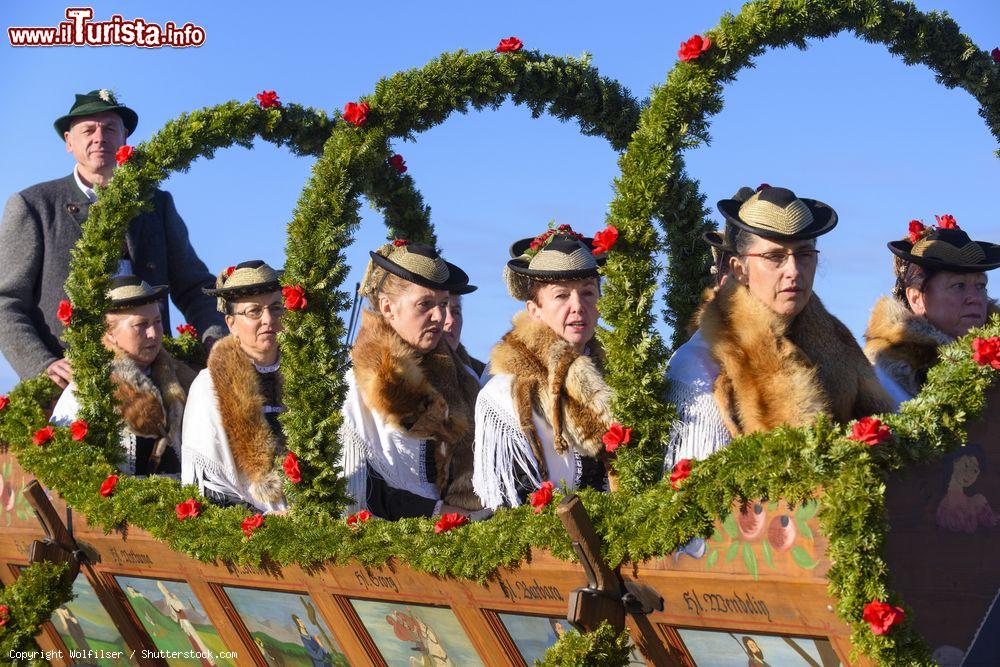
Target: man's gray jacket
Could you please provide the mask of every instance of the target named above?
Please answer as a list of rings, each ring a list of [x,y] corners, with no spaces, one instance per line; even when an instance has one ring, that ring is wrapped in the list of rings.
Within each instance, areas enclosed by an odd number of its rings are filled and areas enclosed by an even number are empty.
[[[69,274],[70,252],[80,238],[90,203],[72,175],[32,186],[12,196],[7,202],[0,225],[0,351],[22,379],[35,377],[63,355],[63,345],[59,342],[64,327],[57,318],[58,303],[67,297],[63,286]],[[151,285],[168,285],[172,299],[189,323],[193,324],[202,336],[222,337],[224,320],[216,308],[216,299],[203,295],[201,288],[214,286],[214,279],[191,246],[186,226],[176,211],[171,195],[158,189],[153,196],[153,210],[132,219],[127,233],[126,246],[135,274]],[[161,304],[165,332],[170,330],[168,307],[165,299]]]

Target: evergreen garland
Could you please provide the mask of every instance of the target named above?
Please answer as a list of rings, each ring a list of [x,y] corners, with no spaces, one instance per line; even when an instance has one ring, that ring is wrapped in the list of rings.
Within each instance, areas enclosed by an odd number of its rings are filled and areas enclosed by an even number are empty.
[[[73,599],[71,583],[66,575],[67,565],[43,562],[32,565],[22,570],[17,580],[11,585],[0,589],[0,605],[7,608],[7,623],[0,628],[0,655],[12,665],[49,664],[41,659],[31,660],[15,656],[39,652],[34,640],[41,625],[47,621],[56,608]]]
[[[630,637],[627,631],[619,634],[606,622],[602,622],[593,632],[582,634],[574,629],[566,632],[555,645],[547,649],[541,661],[534,661],[536,666],[543,665],[554,667],[619,667],[628,665],[631,651]]]

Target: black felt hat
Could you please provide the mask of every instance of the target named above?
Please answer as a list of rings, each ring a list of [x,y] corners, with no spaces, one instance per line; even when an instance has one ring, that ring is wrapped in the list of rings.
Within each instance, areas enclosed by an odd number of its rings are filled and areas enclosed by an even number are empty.
[[[509,292],[518,300],[525,301],[529,299],[528,286],[531,280],[542,282],[557,282],[575,280],[599,276],[599,267],[605,263],[607,256],[603,253],[594,254],[594,240],[576,233],[568,227],[564,229],[554,230],[547,239],[544,234],[537,237],[524,238],[511,245],[510,252],[511,258],[507,263],[504,273]]]
[[[925,233],[915,243],[908,239],[889,242],[887,246],[891,252],[902,260],[926,268],[959,273],[974,273],[991,270],[1000,267],[1000,245],[971,239],[965,231],[957,228],[942,229],[934,227]]]
[[[203,293],[209,296],[218,297],[218,311],[226,313],[225,301],[230,301],[238,298],[277,291],[281,289],[280,280],[283,271],[274,269],[261,260],[249,260],[238,264],[222,272],[217,278],[215,288],[202,288]]]
[[[444,290],[458,294],[464,294],[477,290],[476,286],[469,284],[469,278],[465,271],[453,264],[444,260],[433,247],[420,243],[401,243],[392,247],[386,255],[370,251],[371,260],[376,265],[395,275],[408,281],[432,289]]]
[[[108,292],[108,296],[111,302],[109,310],[114,311],[126,309],[158,301],[165,297],[170,292],[167,285],[152,286],[134,275],[122,275],[112,279]]]
[[[830,231],[836,226],[838,219],[836,212],[828,205],[813,199],[799,198],[789,189],[778,187],[764,187],[744,201],[736,199],[723,199],[716,206],[730,224],[761,237],[774,240],[794,240],[815,238]]]
[[[76,118],[89,116],[104,112],[113,112],[121,116],[126,132],[126,137],[134,132],[138,122],[138,117],[135,111],[126,106],[119,103],[113,91],[106,89],[98,89],[85,94],[76,94],[74,103],[67,114],[58,118],[54,123],[54,127],[59,137],[63,139],[64,133],[68,131],[72,122]]]

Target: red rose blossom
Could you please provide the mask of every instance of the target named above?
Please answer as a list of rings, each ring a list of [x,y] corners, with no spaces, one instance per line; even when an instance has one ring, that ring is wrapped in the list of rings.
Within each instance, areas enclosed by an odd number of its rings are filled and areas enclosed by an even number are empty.
[[[84,419],[79,419],[71,423],[70,427],[72,440],[77,441],[82,441],[88,433],[89,427],[88,423]]]
[[[117,165],[121,166],[130,160],[134,153],[134,149],[132,146],[124,145],[117,150],[115,157]]]
[[[253,532],[263,524],[264,520],[264,516],[260,512],[244,519],[241,523],[241,528],[243,532],[248,539],[252,537]]]
[[[991,52],[991,56],[994,62],[995,63],[1000,64],[1000,48],[994,48]]]
[[[613,422],[610,426],[608,430],[602,437],[602,441],[608,453],[613,453],[618,447],[629,443],[631,435],[631,429],[623,426],[617,422]]]
[[[279,108],[283,105],[279,100],[279,97],[274,90],[266,90],[257,94],[256,97],[261,108],[266,109],[274,107]]]
[[[606,253],[616,244],[619,233],[618,229],[612,225],[608,225],[605,229],[597,232],[594,236],[592,252],[595,256],[601,254]]]
[[[439,520],[435,523],[435,534],[439,534],[453,529],[459,527],[468,523],[468,517],[462,514],[456,512],[442,515]]]
[[[69,327],[72,320],[73,308],[72,304],[67,300],[64,299],[60,301],[57,312],[57,318],[67,327]]]
[[[669,477],[673,490],[680,490],[680,484],[683,480],[687,479],[691,472],[692,468],[692,460],[684,458],[678,461],[675,465]]]
[[[389,164],[396,169],[397,173],[403,174],[407,172],[408,168],[405,163],[403,156],[398,154],[393,154],[388,160]]]
[[[41,446],[50,441],[54,435],[54,427],[50,425],[36,431],[33,435],[32,440],[36,446]]]
[[[893,606],[887,603],[876,600],[873,600],[864,606],[862,619],[870,625],[872,632],[876,635],[885,635],[896,625],[902,621],[905,615],[904,610],[897,606]]]
[[[500,53],[513,52],[521,50],[523,46],[523,42],[516,37],[512,36],[500,40],[496,48],[496,52]]]
[[[2,410],[6,408],[10,401],[9,400],[8,396],[4,395],[0,395],[0,410]]]
[[[761,192],[761,191],[769,188],[773,186],[765,182],[763,183],[762,183],[757,187],[756,192]]]
[[[937,222],[937,227],[940,229],[960,229],[953,215],[945,214],[940,216],[934,215]]]
[[[5,627],[10,618],[9,609],[7,605],[0,605],[0,627]]]
[[[854,423],[852,427],[852,432],[848,439],[862,442],[870,446],[873,446],[887,441],[892,437],[892,433],[888,426],[885,426],[879,419],[868,416],[861,419]]]
[[[699,58],[701,54],[708,50],[711,46],[712,42],[710,38],[699,35],[694,35],[685,42],[682,42],[678,55],[679,59],[685,62]]]
[[[343,115],[343,119],[347,122],[357,127],[362,126],[366,121],[370,108],[368,104],[364,102],[358,103],[350,102],[345,105]]]
[[[201,503],[192,498],[176,505],[176,515],[178,519],[182,521],[188,518],[196,517],[200,515],[201,507]]]
[[[396,239],[392,242],[394,247],[403,247],[409,245],[410,242],[408,240],[400,239]]]
[[[553,491],[554,485],[549,481],[543,481],[538,490],[529,494],[529,503],[535,508],[533,513],[539,514],[545,506],[549,504],[553,497]]]
[[[114,493],[119,477],[118,475],[112,474],[107,477],[105,481],[101,484],[99,492],[102,497],[109,497]]]
[[[298,284],[294,286],[286,286],[282,288],[282,292],[285,302],[285,307],[289,310],[304,310],[308,304],[303,288]]]
[[[234,266],[228,266],[225,272],[227,278],[230,277],[235,270],[237,268]]]
[[[921,221],[914,219],[909,222],[908,229],[910,242],[914,244],[923,236],[927,229],[927,228]]]
[[[982,366],[990,366],[996,370],[1000,370],[1000,337],[995,336],[988,339],[978,337],[972,341],[973,356],[973,360],[978,364]]]
[[[197,330],[192,324],[188,324],[177,325],[176,329],[179,335],[189,335],[193,337],[197,337]]]
[[[282,465],[285,473],[291,483],[297,484],[301,481],[302,477],[297,457],[293,452],[289,451]]]
[[[346,519],[346,523],[349,527],[358,528],[373,516],[369,510],[360,510],[360,511],[351,515]]]

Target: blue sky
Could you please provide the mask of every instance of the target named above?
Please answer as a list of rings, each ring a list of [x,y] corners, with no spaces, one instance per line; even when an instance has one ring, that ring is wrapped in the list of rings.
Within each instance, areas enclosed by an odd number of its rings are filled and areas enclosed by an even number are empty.
[[[96,21],[118,13],[162,24],[192,22],[206,29],[206,43],[198,49],[80,48],[11,48],[4,35],[0,45],[0,77],[6,93],[0,112],[6,159],[0,161],[0,193],[5,197],[32,184],[69,174],[72,164],[50,123],[69,108],[75,93],[108,86],[140,114],[139,126],[130,143],[140,143],[182,112],[235,99],[247,100],[263,89],[275,89],[283,100],[333,110],[371,91],[380,77],[422,65],[444,51],[492,49],[501,37],[517,34],[529,48],[558,55],[592,54],[594,65],[642,98],[667,76],[682,40],[713,27],[725,11],[738,12],[740,4],[728,1],[633,3],[403,3],[143,2],[92,2]],[[874,300],[891,286],[891,261],[884,242],[902,236],[911,217],[932,221],[934,214],[951,213],[974,238],[998,242],[1000,227],[995,198],[1000,172],[994,141],[967,92],[942,88],[926,67],[907,67],[884,49],[846,35],[810,45],[810,49],[769,51],[725,90],[725,108],[711,123],[712,144],[687,153],[688,168],[712,202],[731,195],[739,186],[768,182],[829,203],[840,213],[840,226],[819,242],[823,254],[815,289],[829,308],[860,336]],[[502,288],[501,269],[509,242],[541,231],[551,218],[590,233],[603,226],[619,156],[601,139],[580,136],[574,124],[546,118],[532,120],[526,110],[507,105],[498,111],[457,117],[397,147],[430,206],[445,256],[467,269],[480,290],[466,298],[465,343],[475,355],[485,358],[519,307]],[[233,148],[166,181],[201,256],[213,271],[251,257],[282,264],[285,227],[313,163],[261,142],[253,151]],[[981,48],[1000,46],[1000,2],[919,1],[921,10],[947,10]],[[2,26],[56,26],[68,5],[32,0],[5,0]],[[350,286],[361,276],[368,251],[385,237],[381,219],[368,206],[348,256],[352,266]],[[17,377],[0,358],[0,393],[12,387]]]

